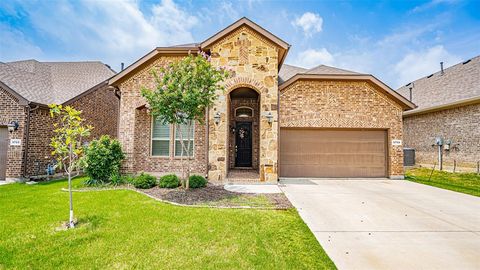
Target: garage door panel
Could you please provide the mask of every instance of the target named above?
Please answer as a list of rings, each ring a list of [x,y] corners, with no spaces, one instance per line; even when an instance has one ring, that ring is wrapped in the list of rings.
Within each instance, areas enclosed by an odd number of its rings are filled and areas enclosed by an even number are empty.
[[[281,129],[280,162],[280,175],[284,177],[386,177],[386,131],[378,130],[331,130],[309,129]]]

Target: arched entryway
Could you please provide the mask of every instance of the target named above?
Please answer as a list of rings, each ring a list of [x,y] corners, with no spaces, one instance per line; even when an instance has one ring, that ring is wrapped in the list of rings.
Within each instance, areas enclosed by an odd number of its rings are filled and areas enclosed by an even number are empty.
[[[229,129],[228,148],[229,154],[228,167],[229,171],[236,170],[249,170],[258,174],[259,162],[259,140],[260,110],[259,106],[260,102],[260,96],[258,92],[253,89],[246,87],[240,87],[231,91],[228,96],[229,108]]]

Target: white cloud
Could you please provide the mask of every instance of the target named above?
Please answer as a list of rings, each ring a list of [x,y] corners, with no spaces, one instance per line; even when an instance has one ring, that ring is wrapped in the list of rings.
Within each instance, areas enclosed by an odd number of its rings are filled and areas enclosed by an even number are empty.
[[[421,25],[405,25],[400,28],[394,29],[386,35],[375,38],[368,36],[355,35],[351,37],[352,41],[351,46],[347,48],[332,50],[330,52],[334,59],[334,66],[362,73],[373,74],[392,87],[396,88],[422,76],[432,73],[432,71],[415,67],[405,70],[400,66],[396,67],[405,57],[413,52],[418,52],[416,57],[420,57],[428,52],[428,50],[437,46],[441,40],[435,42],[435,37],[438,36],[437,29],[443,25],[437,21],[431,24]],[[438,69],[440,60],[450,65],[461,60],[457,57],[447,57],[449,54],[442,46],[444,54],[438,53],[438,49],[430,51],[430,55],[438,54],[437,60],[432,61],[433,70]]]
[[[304,33],[307,37],[311,37],[314,33],[317,33],[322,31],[323,21],[322,17],[318,16],[320,15],[315,13],[309,12],[305,12],[302,16],[295,19],[292,23],[294,26],[302,28]]]
[[[292,64],[302,67],[307,68],[311,68],[322,64],[327,65],[333,65],[334,61],[334,58],[332,54],[325,48],[320,48],[322,49],[310,49],[300,52],[295,59]]]
[[[60,43],[61,48],[66,48],[62,53],[74,58],[84,59],[85,54],[92,59],[102,60],[117,68],[121,62],[131,63],[157,46],[165,46],[193,42],[192,28],[198,23],[197,17],[188,13],[171,0],[163,0],[157,4],[150,6],[148,12],[142,12],[137,1],[131,0],[113,1],[97,1],[84,0],[72,3],[64,1],[53,3],[49,1],[32,3],[28,1],[22,3],[35,30],[43,35]]]
[[[37,46],[28,41],[23,33],[17,30],[12,28],[5,25],[0,24],[0,60],[5,62],[10,61],[14,61],[20,59],[32,58],[36,58],[40,57],[43,53],[41,49]]]
[[[458,2],[458,0],[431,0],[431,1],[415,7],[409,12],[413,13],[422,12],[430,9],[441,4],[453,4]]]
[[[444,62],[444,67],[449,66],[461,61],[460,57],[450,54],[442,45],[438,45],[419,52],[413,52],[404,56],[402,60],[395,65],[394,69],[398,76],[397,83],[407,83],[422,77],[436,72],[440,70],[440,62]]]

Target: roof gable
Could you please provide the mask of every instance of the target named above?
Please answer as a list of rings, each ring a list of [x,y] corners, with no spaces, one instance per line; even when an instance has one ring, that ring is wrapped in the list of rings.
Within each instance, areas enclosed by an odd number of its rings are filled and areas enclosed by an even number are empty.
[[[269,40],[275,44],[279,47],[285,50],[289,49],[290,45],[281,39],[271,33],[265,29],[245,17],[243,17],[229,26],[220,31],[206,40],[200,44],[202,48],[207,48],[217,41],[239,28],[245,25],[249,27]]]
[[[211,46],[238,29],[242,27],[248,27],[259,34],[273,44],[279,48],[279,63],[278,67],[281,67],[287,55],[290,45],[284,41],[258,25],[247,18],[243,17],[201,43],[194,43],[178,45],[167,47],[158,47],[147,54],[117,74],[109,80],[109,85],[117,85],[129,77],[133,72],[137,71],[152,61],[163,55],[186,55],[190,52],[196,53],[199,50],[209,50]]]
[[[297,81],[302,80],[331,80],[354,81],[365,81],[373,85],[388,96],[393,100],[402,106],[403,110],[408,110],[413,109],[417,106],[411,102],[372,75],[366,74],[317,74],[301,73],[297,73],[279,86],[279,91],[282,91]]]

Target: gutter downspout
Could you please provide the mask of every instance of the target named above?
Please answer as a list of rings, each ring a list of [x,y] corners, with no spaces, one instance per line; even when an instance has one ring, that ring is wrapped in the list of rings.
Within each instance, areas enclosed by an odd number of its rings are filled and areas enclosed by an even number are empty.
[[[205,151],[206,161],[206,171],[205,176],[206,174],[206,179],[208,179],[208,174],[209,168],[208,163],[209,165],[209,110],[208,106],[205,110],[207,111],[205,112],[206,118],[206,134],[205,143],[206,147]]]
[[[25,130],[24,137],[25,135],[24,146],[25,144],[24,150],[22,163],[23,163],[22,173],[22,177],[26,178],[27,158],[29,146],[29,133],[30,121],[30,117],[31,113],[39,108],[39,105],[35,105],[37,106],[33,108],[30,107],[30,103],[25,106],[27,113],[27,120],[25,126]]]
[[[116,129],[117,139],[118,139],[120,134],[119,133],[120,118],[121,106],[121,93],[118,87],[115,87],[114,92],[115,95],[118,99],[118,104],[117,121]]]

